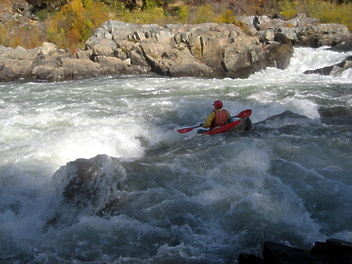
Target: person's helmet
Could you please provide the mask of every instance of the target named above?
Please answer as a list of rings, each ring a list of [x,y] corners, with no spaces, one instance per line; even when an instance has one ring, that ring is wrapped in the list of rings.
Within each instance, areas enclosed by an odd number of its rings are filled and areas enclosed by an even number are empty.
[[[223,102],[219,100],[215,100],[213,104],[213,105],[215,108],[216,109],[221,109],[223,106]]]

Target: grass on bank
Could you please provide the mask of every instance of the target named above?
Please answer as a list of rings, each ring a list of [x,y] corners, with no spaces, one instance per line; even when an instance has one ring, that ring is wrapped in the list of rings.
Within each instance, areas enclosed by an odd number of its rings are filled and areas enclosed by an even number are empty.
[[[299,0],[295,1],[285,0],[252,0],[242,1],[241,8],[241,14],[237,14],[225,4],[213,5],[209,4],[197,5],[188,5],[183,1],[168,0],[171,4],[165,6],[166,1],[152,0],[144,0],[144,6],[140,8],[129,9],[120,1],[94,0],[72,0],[55,12],[47,12],[43,10],[37,13],[40,20],[31,24],[21,25],[15,20],[0,24],[0,45],[12,47],[21,46],[25,48],[33,48],[41,45],[44,41],[51,42],[62,48],[83,48],[85,42],[101,24],[110,19],[139,24],[155,23],[160,25],[170,23],[188,23],[193,24],[210,22],[239,24],[235,15],[256,15],[280,13],[286,19],[292,18],[299,13],[304,13],[313,18],[319,18],[322,23],[337,23],[346,25],[352,31],[352,1],[344,1],[340,4],[335,1],[311,0]],[[165,5],[160,5],[161,1]]]

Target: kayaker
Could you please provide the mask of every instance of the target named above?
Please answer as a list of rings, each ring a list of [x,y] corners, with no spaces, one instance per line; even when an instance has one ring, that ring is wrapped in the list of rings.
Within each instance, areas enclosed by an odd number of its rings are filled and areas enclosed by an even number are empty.
[[[219,100],[215,100],[213,104],[214,110],[210,113],[206,119],[206,122],[201,126],[204,128],[209,128],[207,129],[199,129],[197,133],[201,134],[206,132],[216,127],[226,125],[224,124],[230,123],[233,121],[231,116],[229,112],[225,109],[223,109],[223,102]]]

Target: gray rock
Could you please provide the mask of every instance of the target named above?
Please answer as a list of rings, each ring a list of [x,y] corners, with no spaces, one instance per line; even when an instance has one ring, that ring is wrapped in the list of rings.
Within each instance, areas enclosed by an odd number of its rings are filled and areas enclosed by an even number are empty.
[[[274,44],[272,45],[271,45],[266,48],[266,52],[267,66],[271,67],[275,67],[279,69],[286,69],[288,66],[290,62],[290,58],[292,57],[294,51],[292,45],[288,44],[284,44],[280,45],[278,44]]]
[[[45,57],[41,50],[37,48],[32,50],[27,50],[19,46],[15,49],[10,48],[2,51],[0,58],[0,81],[6,81],[13,80],[19,78],[32,78],[32,70],[37,66],[41,64]]]
[[[351,40],[352,36],[347,27],[343,25],[337,24],[320,24],[318,25],[304,28],[300,30],[297,34],[298,38],[296,44],[299,45],[313,47],[330,46],[334,46],[341,43]]]
[[[248,25],[248,26],[256,28],[259,37],[262,42],[268,41],[272,41],[276,33],[281,33],[291,40],[294,45],[301,46],[315,47],[326,46],[334,46],[343,42],[352,40],[352,35],[346,26],[339,24],[319,24],[319,20],[307,17],[305,14],[297,14],[297,16],[291,20],[285,21],[283,19],[271,18],[268,16],[264,16],[241,18],[239,19]]]
[[[329,50],[339,52],[347,52],[352,51],[352,40],[349,41],[345,42],[344,42],[335,46],[334,46],[330,48],[329,49]]]
[[[117,44],[113,40],[102,38],[104,39],[100,39],[99,43],[95,44],[92,50],[92,55],[95,56],[101,56],[114,57],[115,50],[117,50]]]
[[[101,27],[112,34],[113,38],[120,50],[123,50],[127,57],[131,58],[131,64],[134,65],[150,66],[151,70],[159,75],[178,76],[211,77],[221,78],[224,77],[245,78],[254,72],[265,68],[265,52],[262,48],[257,37],[251,37],[243,33],[238,27],[228,24],[220,24],[210,23],[195,25],[167,25],[163,27],[156,25],[143,25],[139,27],[132,24],[118,22],[108,21]],[[87,41],[89,47],[94,50],[96,44],[101,43],[95,39],[99,36],[105,36],[100,28],[96,35]],[[122,54],[117,49],[114,54]],[[237,63],[230,60],[238,60]]]

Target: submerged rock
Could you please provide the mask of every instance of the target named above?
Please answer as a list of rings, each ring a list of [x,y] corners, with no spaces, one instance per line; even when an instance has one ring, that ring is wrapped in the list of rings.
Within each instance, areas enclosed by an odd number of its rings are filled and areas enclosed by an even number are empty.
[[[321,68],[313,70],[308,70],[303,73],[305,74],[311,74],[330,75],[340,75],[345,71],[351,69],[352,69],[352,56],[348,56],[347,58],[339,63]]]
[[[329,50],[339,52],[347,52],[352,51],[352,40],[346,42],[342,42],[342,43],[332,47],[327,50]]]

